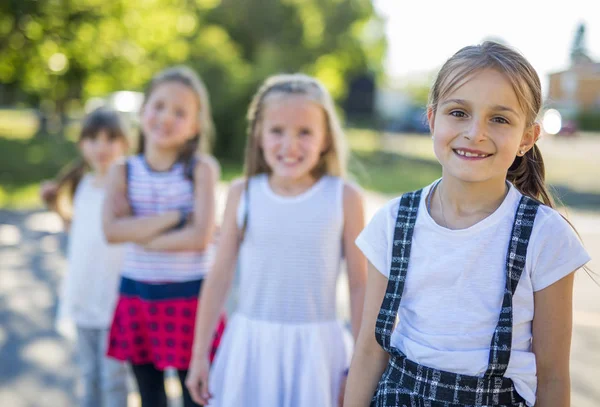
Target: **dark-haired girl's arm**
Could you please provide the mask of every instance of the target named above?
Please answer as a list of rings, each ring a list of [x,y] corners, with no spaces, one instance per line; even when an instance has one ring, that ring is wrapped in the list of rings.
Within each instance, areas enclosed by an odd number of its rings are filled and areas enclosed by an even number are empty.
[[[537,373],[537,394],[536,407],[570,407],[570,371],[569,366],[572,326],[572,301],[574,273],[573,272],[555,283],[539,291],[534,293],[534,315],[532,331],[533,339],[533,351],[536,357]]]
[[[117,163],[111,167],[107,176],[106,193],[103,209],[103,228],[106,239],[110,243],[119,243],[130,242],[143,244],[151,240],[151,239],[172,228],[179,222],[180,215],[178,211],[170,211],[159,215],[138,217],[128,216],[120,216],[122,211],[120,202],[127,199],[127,188],[125,168],[125,163]]]
[[[360,330],[353,357],[347,381],[344,402],[344,407],[364,407],[369,405],[377,386],[378,382],[386,367],[389,359],[388,353],[383,350],[375,338],[375,328],[377,319],[386,289],[388,281],[373,265],[369,264],[366,293]]]
[[[193,217],[182,229],[178,230],[170,231],[154,238],[145,245],[145,248],[150,250],[173,251],[202,251],[211,243],[215,229],[215,195],[216,185],[220,175],[220,168],[216,160],[209,156],[201,156],[194,169],[194,189],[195,193]]]

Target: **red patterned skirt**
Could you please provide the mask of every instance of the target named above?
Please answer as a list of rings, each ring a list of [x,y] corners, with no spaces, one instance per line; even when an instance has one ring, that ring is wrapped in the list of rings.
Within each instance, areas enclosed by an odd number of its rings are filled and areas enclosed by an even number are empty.
[[[199,293],[202,280],[173,283],[145,283],[122,277],[119,296],[109,336],[108,356],[135,364],[153,364],[158,369],[163,370],[168,367],[173,367],[179,370],[187,370],[190,363]],[[225,327],[225,319],[222,315],[217,327],[209,357],[212,362]]]

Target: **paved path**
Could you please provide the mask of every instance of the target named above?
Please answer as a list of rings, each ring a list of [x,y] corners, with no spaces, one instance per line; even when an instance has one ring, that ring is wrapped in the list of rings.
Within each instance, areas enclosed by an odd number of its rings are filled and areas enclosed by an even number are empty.
[[[60,222],[54,215],[41,211],[17,212],[0,211],[0,407],[53,407],[76,406],[76,386],[73,348],[70,342],[56,334],[53,325],[53,316],[55,312],[58,286],[65,268],[64,250],[65,239]],[[580,272],[576,279],[574,329],[572,356],[573,407],[597,407],[600,403],[600,303],[600,289],[585,273]],[[572,213],[571,217],[595,260],[590,265],[600,274],[600,212],[592,213]],[[369,218],[386,200],[375,194],[367,196],[367,210]],[[175,380],[168,380],[168,391],[171,396],[171,407],[180,405],[178,398],[179,389]],[[339,303],[342,308],[347,302],[346,282],[343,278],[340,282]],[[132,389],[129,407],[139,406],[139,399]],[[219,200],[224,200],[222,187]]]

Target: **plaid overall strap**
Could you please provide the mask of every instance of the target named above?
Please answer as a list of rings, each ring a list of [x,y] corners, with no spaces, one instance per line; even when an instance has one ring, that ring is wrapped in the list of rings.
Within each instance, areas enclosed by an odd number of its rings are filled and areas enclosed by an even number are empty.
[[[422,190],[406,193],[401,197],[396,222],[393,241],[392,254],[392,259],[386,292],[376,322],[375,335],[378,342],[384,350],[391,354],[400,355],[399,351],[390,345],[390,341],[393,330],[405,283],[410,256],[413,232],[416,221]]]
[[[527,249],[539,203],[531,198],[523,196],[520,201],[515,215],[506,261],[506,282],[501,311],[498,322],[491,341],[489,361],[485,377],[502,377],[505,373],[510,359],[512,343],[513,319],[512,300],[522,273],[525,269]]]

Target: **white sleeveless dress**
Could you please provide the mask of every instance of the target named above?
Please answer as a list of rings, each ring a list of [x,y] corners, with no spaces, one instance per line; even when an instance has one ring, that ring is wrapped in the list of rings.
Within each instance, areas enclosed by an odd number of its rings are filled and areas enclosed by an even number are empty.
[[[248,222],[245,237],[240,248],[238,306],[227,327],[211,371],[209,389],[213,396],[209,406],[230,407],[236,406],[321,407],[335,406],[343,373],[349,364],[352,342],[350,334],[336,318],[336,285],[342,262],[343,202],[343,181],[335,177],[325,176],[306,192],[294,197],[282,197],[271,191],[266,174],[250,179],[248,197],[244,194],[238,208],[238,225],[242,224],[248,202]]]

